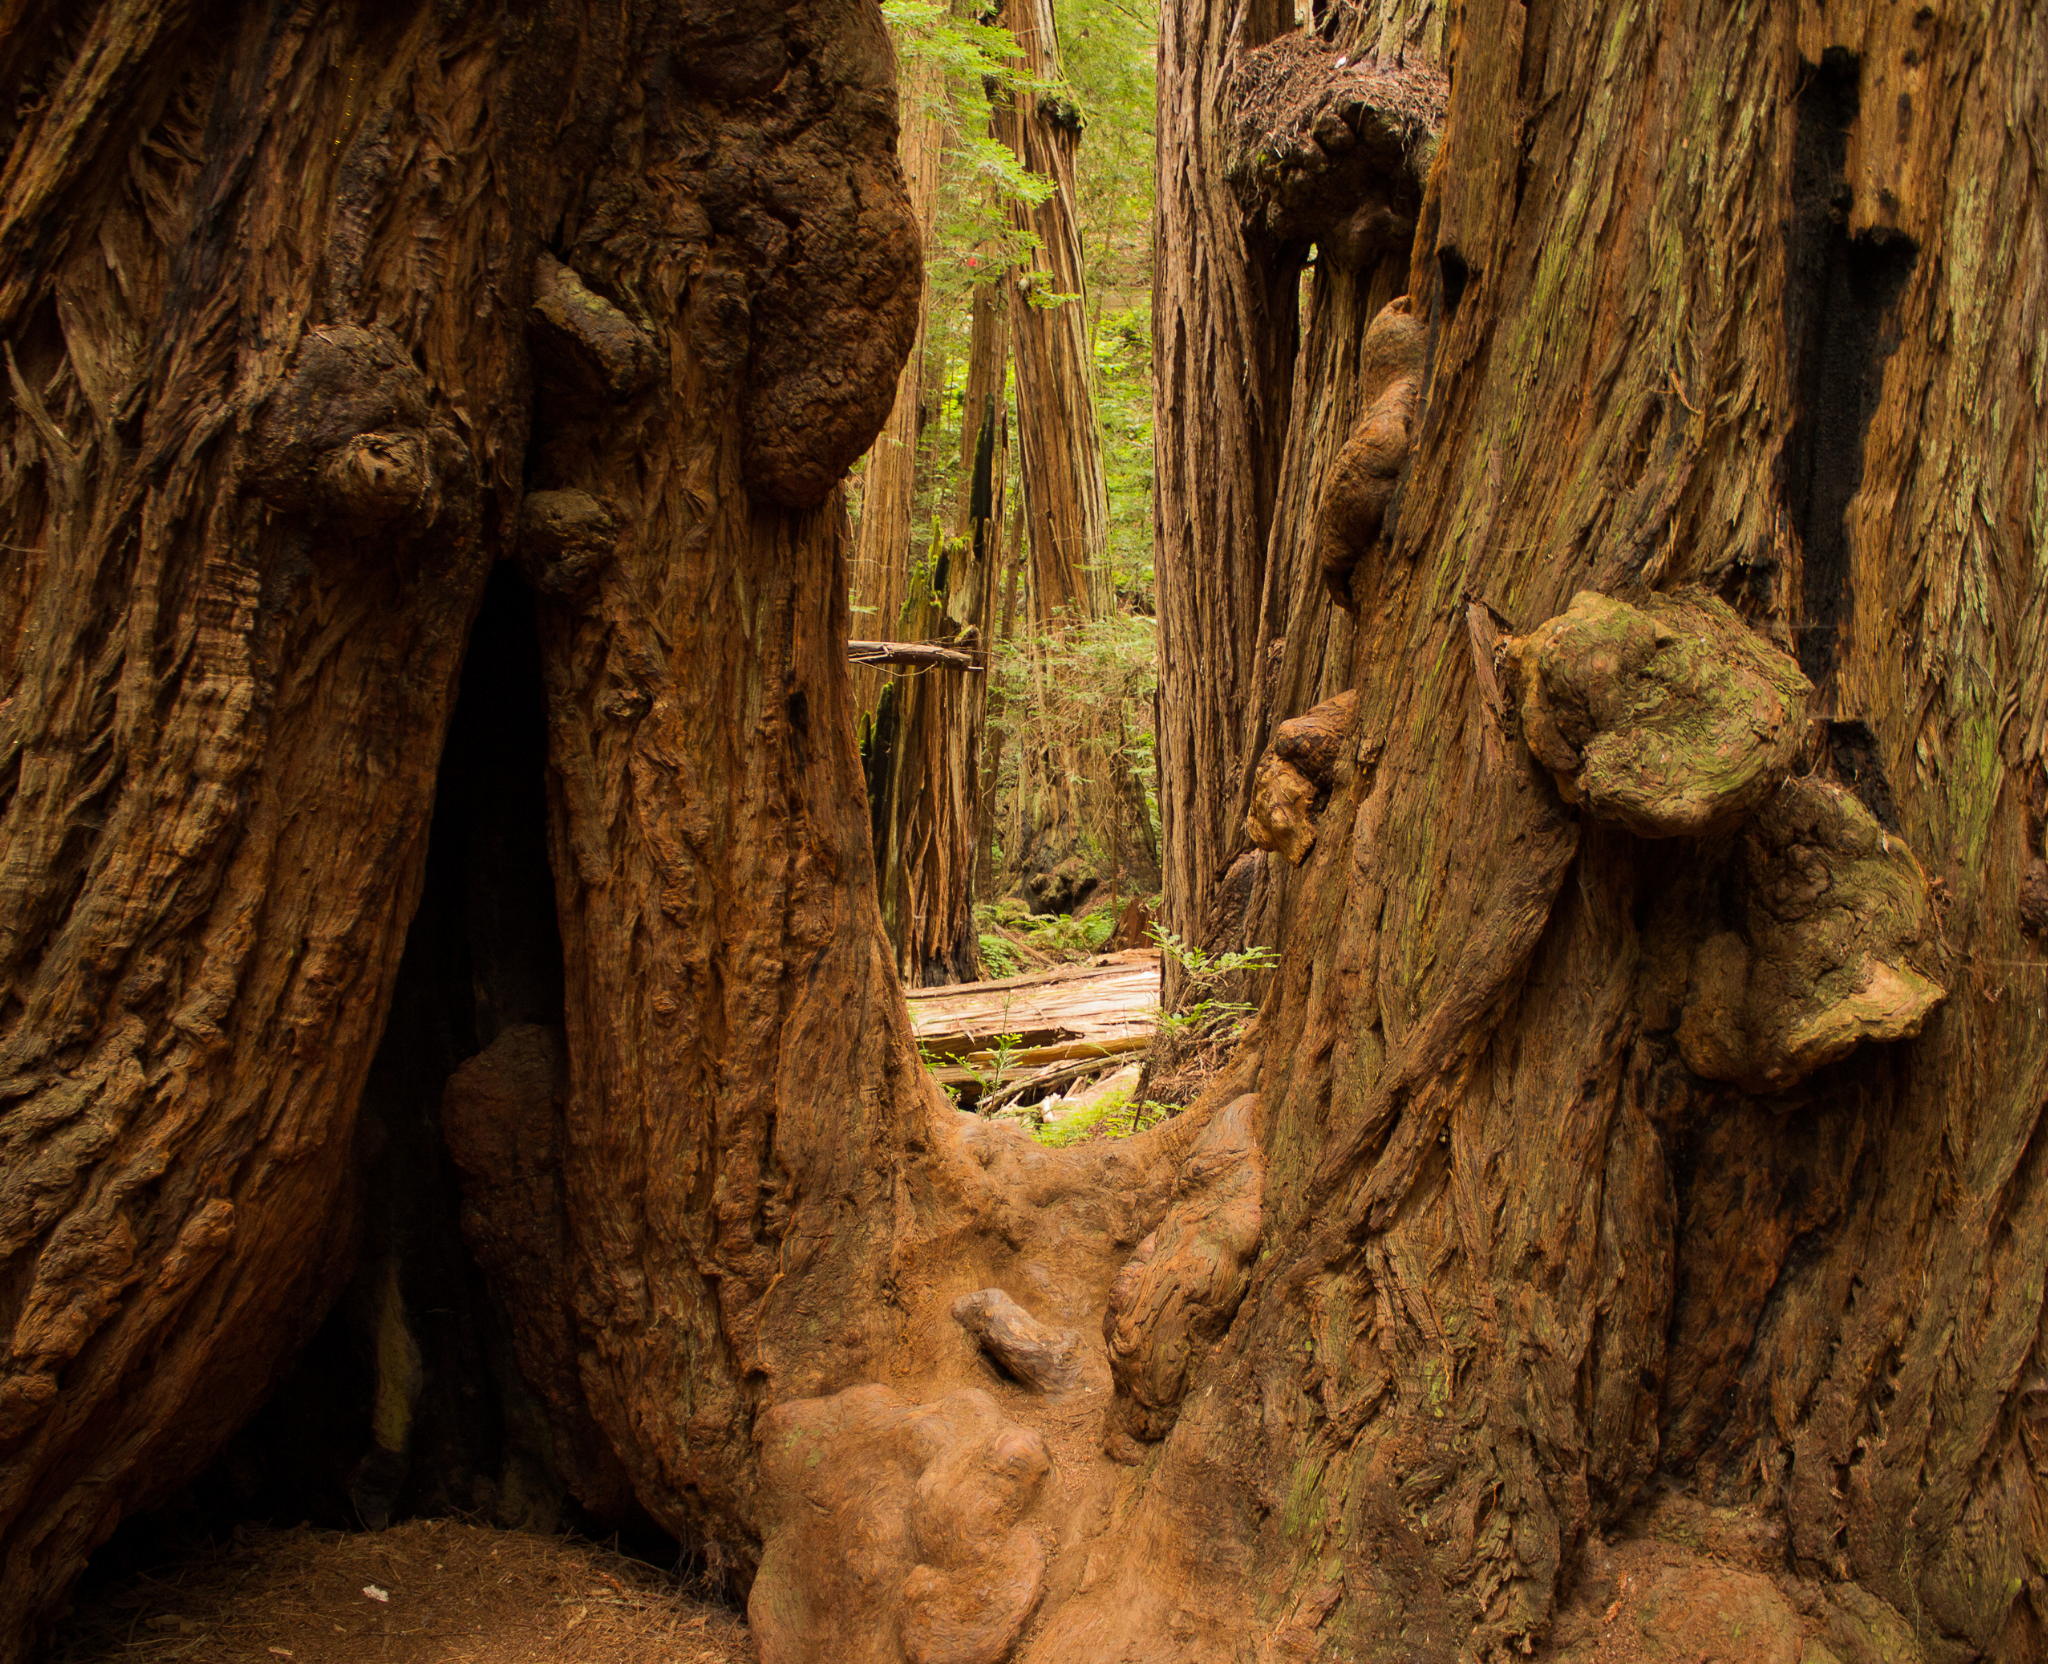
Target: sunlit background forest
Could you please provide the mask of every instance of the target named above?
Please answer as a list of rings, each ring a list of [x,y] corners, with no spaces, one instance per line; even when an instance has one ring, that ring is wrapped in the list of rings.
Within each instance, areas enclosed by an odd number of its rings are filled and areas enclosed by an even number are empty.
[[[1086,381],[1061,388],[1061,418],[1092,427],[1105,517],[1085,535],[1092,605],[1051,612],[1035,603],[1028,478],[1013,435],[1044,415],[998,353],[999,454],[1010,452],[1006,514],[996,528],[988,629],[968,645],[986,682],[974,864],[975,971],[997,978],[1101,949],[1135,897],[1153,917],[1159,885],[1155,726],[1158,654],[1155,622],[1151,346],[1154,79],[1158,5],[1079,0],[1060,9],[1056,43],[1033,52],[995,11],[891,0],[883,7],[898,54],[907,149],[921,128],[937,138],[922,332],[902,384],[914,397],[914,421],[893,424],[856,468],[848,494],[856,531],[851,634],[886,640],[936,639],[919,610],[971,534],[976,316],[1008,318],[1007,343],[1033,323],[1080,326]],[[1014,127],[1018,110],[1061,137],[1072,159],[1071,188],[1029,165]],[[888,529],[876,526],[873,499],[885,454],[908,469],[908,502]],[[880,795],[875,732],[883,678],[858,684],[871,786]],[[1080,257],[1080,285],[1061,280],[1047,241],[1070,232]],[[1046,801],[1074,788],[1079,808],[1064,815]],[[899,678],[947,674],[913,667]]]

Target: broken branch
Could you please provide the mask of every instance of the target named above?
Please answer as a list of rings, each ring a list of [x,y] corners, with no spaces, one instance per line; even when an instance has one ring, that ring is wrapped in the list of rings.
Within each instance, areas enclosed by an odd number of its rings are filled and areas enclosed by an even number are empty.
[[[949,669],[980,674],[982,668],[969,653],[931,643],[914,643],[850,640],[847,644],[849,661],[860,664],[892,664],[923,668]]]

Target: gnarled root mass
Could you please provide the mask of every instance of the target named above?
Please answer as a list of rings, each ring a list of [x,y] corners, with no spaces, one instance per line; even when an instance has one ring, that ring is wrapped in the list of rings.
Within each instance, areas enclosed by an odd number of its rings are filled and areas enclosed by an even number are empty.
[[[1045,1553],[1029,1525],[1052,1463],[1043,1437],[1007,1418],[986,1392],[968,1388],[927,1405],[910,1405],[884,1386],[864,1384],[823,1399],[779,1405],[757,1421],[765,1542],[748,1609],[762,1664],[996,1664],[1006,1658],[1044,1592]]]
[[[1103,1328],[1117,1389],[1106,1434],[1107,1449],[1120,1460],[1137,1460],[1137,1441],[1158,1441],[1172,1426],[1193,1372],[1230,1324],[1245,1293],[1263,1222],[1264,1163],[1260,1148],[1258,1098],[1249,1093],[1236,1098],[1214,1116],[1192,1149],[1165,1220],[1144,1240],[1111,1289]]]

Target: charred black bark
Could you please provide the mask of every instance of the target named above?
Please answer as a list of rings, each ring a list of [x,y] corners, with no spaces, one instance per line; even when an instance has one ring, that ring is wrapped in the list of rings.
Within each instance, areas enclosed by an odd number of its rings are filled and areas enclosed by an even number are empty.
[[[1786,228],[1788,275],[1785,297],[1786,342],[1794,372],[1795,414],[1781,462],[1780,484],[1784,505],[1802,548],[1800,668],[1818,686],[1824,686],[1836,662],[1850,591],[1847,510],[1863,479],[1865,435],[1881,391],[1884,365],[1897,345],[1895,304],[1918,255],[1917,244],[1899,233],[1850,233],[1853,193],[1845,178],[1848,138],[1858,116],[1860,59],[1842,48],[1830,48],[1818,66],[1809,66],[1797,102],[1791,218]]]

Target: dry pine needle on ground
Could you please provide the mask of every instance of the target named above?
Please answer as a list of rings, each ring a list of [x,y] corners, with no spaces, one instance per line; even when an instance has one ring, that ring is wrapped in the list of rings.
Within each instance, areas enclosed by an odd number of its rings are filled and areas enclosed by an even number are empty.
[[[680,1591],[655,1569],[593,1544],[426,1519],[371,1534],[298,1529],[238,1532],[238,1546],[145,1573],[83,1601],[55,1638],[45,1664],[166,1664],[173,1659],[207,1664],[542,1664],[751,1664],[753,1652],[738,1614]]]

